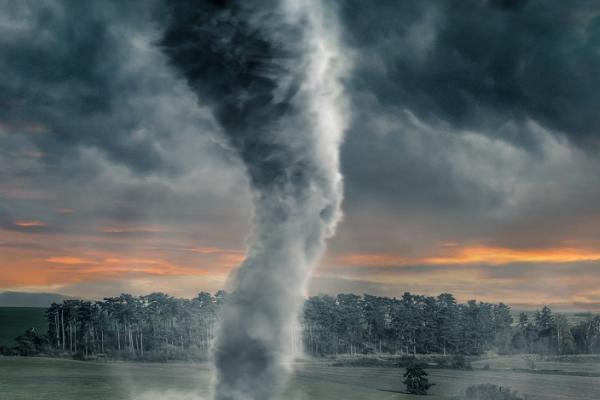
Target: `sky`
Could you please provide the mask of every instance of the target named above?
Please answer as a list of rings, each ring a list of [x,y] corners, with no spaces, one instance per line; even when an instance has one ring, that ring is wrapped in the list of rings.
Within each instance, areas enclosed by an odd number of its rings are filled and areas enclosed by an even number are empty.
[[[348,292],[398,296],[406,291],[435,295],[448,291],[462,301],[473,298],[530,307],[547,304],[580,309],[600,309],[600,6],[595,0],[553,1],[539,0],[383,1],[337,0],[336,5],[345,53],[352,64],[345,80],[348,128],[341,152],[341,167],[344,178],[344,218],[310,284],[310,294]],[[210,101],[196,95],[169,62],[158,44],[165,24],[164,10],[158,2],[101,2],[0,0],[0,185],[0,291],[52,292],[88,298],[100,298],[125,292],[143,294],[158,290],[185,297],[224,287],[229,273],[243,261],[252,215],[251,195],[244,169],[213,116]]]

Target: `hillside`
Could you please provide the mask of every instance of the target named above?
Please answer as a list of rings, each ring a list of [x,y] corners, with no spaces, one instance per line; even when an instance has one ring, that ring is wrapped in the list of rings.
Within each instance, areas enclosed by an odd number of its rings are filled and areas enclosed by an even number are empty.
[[[0,307],[41,307],[45,308],[50,306],[53,303],[62,303],[64,299],[69,299],[69,297],[54,293],[35,293],[23,292],[5,291],[0,293]]]

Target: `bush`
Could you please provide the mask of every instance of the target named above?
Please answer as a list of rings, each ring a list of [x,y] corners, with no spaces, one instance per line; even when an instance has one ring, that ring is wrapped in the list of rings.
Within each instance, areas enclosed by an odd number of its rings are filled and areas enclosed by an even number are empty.
[[[0,346],[0,355],[5,356],[11,356],[18,355],[18,353],[14,348],[10,348],[5,346]]]
[[[536,369],[536,365],[535,358],[532,356],[525,356],[523,358],[527,366],[527,369],[531,370],[535,370]]]
[[[471,369],[471,365],[464,355],[460,354],[455,354],[457,355],[452,356],[450,363],[451,368],[458,369],[469,370]]]
[[[16,338],[16,344],[15,349],[18,354],[22,356],[32,356],[39,355],[44,349],[46,341],[44,337],[37,334],[33,328],[28,330],[22,335]]]
[[[480,385],[472,386],[466,389],[464,397],[460,399],[469,400],[527,400],[527,396],[520,397],[516,391],[512,391],[508,388],[490,384],[482,384]]]

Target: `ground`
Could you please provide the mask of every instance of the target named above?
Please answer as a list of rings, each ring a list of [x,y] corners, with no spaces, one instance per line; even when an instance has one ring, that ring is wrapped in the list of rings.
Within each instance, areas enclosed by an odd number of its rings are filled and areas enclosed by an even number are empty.
[[[22,335],[28,329],[34,327],[39,334],[43,334],[47,332],[48,326],[44,308],[12,307],[0,307],[0,346],[5,346],[10,347],[15,345],[14,339],[18,336]]]
[[[480,383],[492,383],[512,388],[528,395],[531,400],[597,400],[600,396],[600,379],[596,376],[578,376],[578,371],[599,372],[599,364],[559,363],[549,363],[543,367],[553,372],[540,373],[516,372],[513,368],[523,368],[524,362],[520,356],[479,361],[473,371],[438,369],[429,370],[431,382],[435,383],[430,396],[412,396],[396,392],[404,390],[401,380],[403,369],[387,368],[333,367],[324,362],[302,362],[297,365],[297,371],[281,400],[402,400],[419,399],[442,400],[460,393],[468,386]],[[61,359],[0,357],[0,399],[21,400],[82,400],[199,400],[206,393],[210,380],[210,367],[206,364],[171,363],[167,364],[77,361]],[[488,363],[489,369],[480,369]]]

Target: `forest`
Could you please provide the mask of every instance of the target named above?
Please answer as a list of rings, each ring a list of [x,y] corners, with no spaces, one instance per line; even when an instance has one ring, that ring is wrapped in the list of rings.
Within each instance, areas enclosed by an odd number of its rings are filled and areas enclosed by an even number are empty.
[[[515,314],[503,303],[493,304],[472,300],[459,304],[452,294],[444,293],[436,297],[406,293],[399,298],[349,294],[312,296],[306,299],[300,318],[300,327],[292,332],[293,339],[290,344],[296,352],[316,356],[374,354],[417,355],[421,354],[464,355],[479,355],[491,350],[500,354],[536,354],[551,355],[600,353],[600,315],[581,314],[575,322],[547,307],[528,313]],[[46,310],[48,332],[40,335],[32,328],[18,338],[15,348],[1,350],[5,354],[70,356],[84,359],[93,358],[132,359],[155,361],[178,359],[198,360],[207,358],[219,316],[219,311],[228,296],[223,290],[213,294],[202,292],[192,299],[176,298],[163,293],[154,293],[144,296],[124,294],[99,301],[69,300],[54,304]]]

